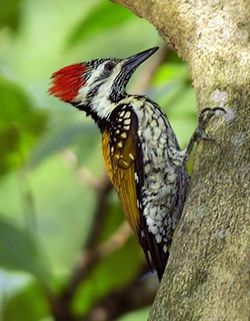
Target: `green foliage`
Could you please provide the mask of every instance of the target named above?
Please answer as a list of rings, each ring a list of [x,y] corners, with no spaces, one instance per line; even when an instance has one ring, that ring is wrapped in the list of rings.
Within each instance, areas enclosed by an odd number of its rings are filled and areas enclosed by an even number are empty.
[[[74,311],[78,314],[86,313],[97,301],[114,290],[122,286],[123,286],[137,274],[143,260],[143,256],[142,251],[134,238],[130,237],[123,247],[115,251],[115,252],[108,256],[97,265],[88,278],[77,291],[73,306]],[[121,226],[124,220],[124,217],[120,207],[117,203],[117,200],[110,203],[110,209],[103,227],[100,243],[104,242],[109,240],[110,235],[116,232],[118,226]],[[125,265],[127,269],[123,269]],[[132,256],[134,259],[130,260]]]
[[[42,252],[35,237],[26,231],[21,230],[6,222],[0,220],[0,267],[7,269],[14,270],[18,270],[28,272],[42,281],[40,282],[47,283],[49,280],[49,273],[45,258],[45,256]]]
[[[95,185],[103,174],[103,165],[100,144],[100,135],[91,119],[86,119],[85,115],[72,107],[48,96],[47,90],[51,73],[61,66],[98,57],[112,56],[125,57],[141,50],[158,45],[161,41],[153,27],[124,8],[106,0],[91,1],[73,0],[38,1],[28,0],[2,0],[0,4],[0,195],[0,268],[11,272],[11,278],[19,283],[21,270],[31,278],[21,286],[13,288],[6,277],[7,288],[2,286],[0,277],[0,321],[39,321],[51,319],[48,296],[44,288],[45,283],[56,296],[67,284],[89,235],[97,198]],[[196,99],[190,83],[188,69],[174,53],[167,55],[166,62],[159,67],[149,88],[146,93],[164,108],[177,135],[181,146],[185,146],[195,126],[196,118],[195,109]],[[128,284],[136,275],[144,259],[142,252],[135,239],[131,238],[121,248],[106,256],[89,273],[87,279],[82,282],[73,298],[72,309],[77,315],[88,313],[95,303],[114,291]],[[109,200],[109,210],[98,239],[99,243],[108,241],[120,226],[124,218],[122,211],[118,203],[116,193],[111,193]],[[118,321],[147,320],[148,308],[124,316]],[[132,89],[135,81],[140,81],[140,72],[129,82]]]
[[[133,14],[124,8],[107,1],[102,1],[97,4],[89,13],[87,17],[77,25],[75,29],[71,34],[70,38],[68,42],[68,46],[70,47],[80,41],[84,41],[88,37],[94,37],[98,33],[104,30],[109,30],[113,27],[115,28],[118,24],[120,25],[134,17]]]
[[[15,30],[18,26],[18,24],[20,16],[20,0],[1,0],[0,5],[0,29],[1,27],[5,27],[7,26]]]
[[[78,314],[86,313],[98,300],[104,297],[112,291],[124,285],[136,275],[143,259],[141,251],[138,245],[134,239],[130,239],[122,248],[108,256],[96,266],[86,282],[84,282],[77,292],[76,295],[73,306],[73,310]],[[130,260],[132,256],[134,259]]]
[[[116,199],[112,201],[109,207],[109,212],[102,230],[102,232],[100,237],[100,241],[102,242],[107,241],[111,234],[112,235],[117,230],[117,226],[120,226],[124,220],[124,216],[121,209],[121,205],[119,204],[118,203]]]
[[[122,317],[117,320],[118,321],[146,321],[148,317],[149,313],[149,309],[147,308],[143,309],[142,309],[135,312],[129,313]]]
[[[2,313],[2,320],[7,321],[28,321],[41,320],[49,315],[49,310],[48,303],[41,288],[35,282],[31,282],[25,287],[16,293],[10,298],[6,298],[4,306]]]
[[[36,200],[35,204],[37,228],[37,232],[43,247],[46,251],[53,269],[54,275],[59,276],[64,275],[65,279],[75,263],[81,248],[87,238],[94,208],[95,197],[94,192],[85,182],[82,183],[78,178],[74,168],[69,165],[66,160],[58,155],[52,157],[30,173],[29,183],[34,199]]]
[[[0,152],[1,156],[0,161],[0,175],[23,164],[26,159],[31,147],[33,146],[38,136],[42,133],[45,128],[45,122],[46,120],[45,113],[33,108],[25,92],[17,85],[1,77],[0,78],[0,96],[1,100],[0,105]]]
[[[84,151],[83,153],[79,147],[76,151],[80,159],[81,163],[85,163],[84,162],[90,154],[97,142],[97,138],[95,128],[91,124],[85,123],[73,122],[59,127],[48,130],[41,140],[40,144],[35,147],[32,153],[28,164],[32,167],[39,165],[43,161],[53,154],[71,146],[84,146]]]

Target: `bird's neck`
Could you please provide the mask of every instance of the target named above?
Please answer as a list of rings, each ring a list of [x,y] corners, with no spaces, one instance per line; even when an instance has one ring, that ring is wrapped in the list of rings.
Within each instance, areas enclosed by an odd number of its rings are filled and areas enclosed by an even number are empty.
[[[73,106],[80,110],[84,111],[86,114],[86,116],[90,116],[95,122],[101,131],[103,131],[107,125],[108,126],[111,113],[119,106],[121,101],[130,96],[125,93],[119,95],[115,97],[110,95],[108,95],[104,92],[99,92],[98,90],[97,94],[93,93],[87,97],[84,102],[78,103],[72,103]]]

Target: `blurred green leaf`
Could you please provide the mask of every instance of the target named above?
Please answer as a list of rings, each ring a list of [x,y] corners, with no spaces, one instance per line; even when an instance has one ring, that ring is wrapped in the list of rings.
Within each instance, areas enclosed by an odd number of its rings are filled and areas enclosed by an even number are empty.
[[[111,2],[107,1],[102,1],[92,9],[84,20],[79,23],[75,28],[71,34],[67,42],[67,46],[70,47],[90,36],[92,37],[96,35],[95,34],[103,32],[106,30],[121,24],[125,22],[134,17],[134,16],[129,10]]]
[[[43,136],[37,145],[33,150],[29,162],[29,166],[34,167],[38,165],[47,158],[53,154],[67,147],[74,145],[81,145],[81,151],[78,153],[81,155],[80,160],[82,163],[88,157],[93,148],[96,144],[98,139],[94,125],[84,122],[80,123],[68,123],[65,125],[49,131]]]
[[[5,303],[3,307],[2,316],[2,320],[7,321],[37,321],[42,319],[49,315],[49,310],[48,303],[44,294],[38,284],[34,282],[25,287],[15,295],[10,298],[5,300]]]
[[[102,233],[100,237],[100,242],[102,242],[107,241],[112,234],[115,233],[124,220],[125,219],[123,211],[121,207],[121,205],[118,199],[117,193],[116,193],[114,189],[111,197],[110,206],[108,210],[108,215],[107,215],[105,220],[105,224],[103,224],[103,228]]]
[[[0,266],[3,268],[13,270],[18,270],[28,272],[38,278],[43,282],[48,282],[49,273],[48,266],[45,257],[40,248],[37,241],[31,234],[12,225],[4,221],[0,221]]]
[[[190,77],[189,73],[188,68],[185,64],[181,63],[166,63],[162,65],[161,65],[157,71],[155,75],[153,83],[156,85],[158,85],[162,84],[166,85],[167,82],[182,81],[186,81]]]
[[[92,188],[79,178],[78,174],[72,166],[60,155],[55,155],[44,162],[30,173],[30,188],[36,202],[36,215],[37,229],[43,248],[48,249],[49,261],[53,270],[53,274],[60,274],[65,276],[73,267],[82,245],[87,237],[94,207],[95,198],[95,194]]]
[[[16,29],[18,26],[20,15],[20,6],[21,0],[1,0],[0,3],[0,28],[6,26],[8,26],[12,28],[12,29]]]
[[[149,308],[143,308],[145,309],[140,309],[140,310],[129,313],[122,317],[116,320],[119,321],[146,321],[148,319],[149,313]]]
[[[0,174],[6,173],[9,170],[20,166],[26,159],[31,147],[34,145],[35,140],[45,128],[45,124],[46,118],[44,112],[34,109],[26,95],[19,86],[1,77],[0,78],[0,152],[1,156],[0,161]]]
[[[73,305],[74,310],[78,313],[84,313],[96,302],[104,296],[114,290],[124,285],[132,279],[138,272],[144,259],[142,251],[135,238],[132,236],[123,246],[100,262],[95,268],[86,282],[83,283],[77,293]],[[124,214],[118,201],[116,193],[111,196],[111,203],[104,223],[100,241],[101,243],[109,240],[121,225],[124,221]],[[126,265],[126,270],[122,267]]]
[[[79,314],[86,313],[90,309],[93,304],[113,290],[118,288],[124,285],[132,279],[138,272],[143,260],[143,255],[139,246],[134,237],[131,237],[122,248],[108,256],[103,261],[98,264],[89,277],[82,285],[77,292],[73,305],[74,311]]]

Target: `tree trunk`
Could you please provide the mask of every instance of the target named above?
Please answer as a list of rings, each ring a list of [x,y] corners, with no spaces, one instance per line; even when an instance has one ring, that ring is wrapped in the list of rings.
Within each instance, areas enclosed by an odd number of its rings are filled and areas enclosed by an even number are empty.
[[[207,134],[215,139],[215,143],[205,141],[200,143],[196,153],[195,162],[189,191],[182,218],[175,233],[172,245],[170,259],[149,317],[150,321],[247,321],[250,314],[249,293],[249,253],[247,248],[249,244],[250,188],[250,30],[250,0],[115,0],[151,22],[158,30],[163,38],[175,48],[177,52],[189,65],[200,108],[221,106],[227,110],[226,116],[211,121]]]

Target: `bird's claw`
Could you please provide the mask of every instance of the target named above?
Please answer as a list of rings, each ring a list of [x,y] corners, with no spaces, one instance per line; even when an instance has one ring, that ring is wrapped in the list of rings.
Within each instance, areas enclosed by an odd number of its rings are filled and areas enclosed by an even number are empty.
[[[216,107],[214,108],[206,108],[201,111],[199,115],[199,122],[198,127],[196,133],[196,139],[197,141],[202,140],[211,141],[215,141],[215,139],[209,137],[205,131],[210,119],[215,115],[217,111],[222,111],[220,112],[226,113],[225,109],[221,107]]]

